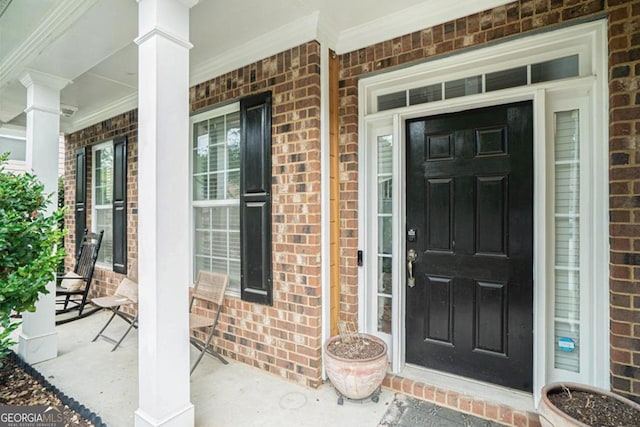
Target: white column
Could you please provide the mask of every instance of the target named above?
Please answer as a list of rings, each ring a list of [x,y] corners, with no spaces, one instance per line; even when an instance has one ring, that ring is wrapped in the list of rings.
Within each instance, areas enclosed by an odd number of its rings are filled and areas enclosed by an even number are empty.
[[[135,40],[139,47],[139,98],[138,173],[139,310],[139,407],[135,414],[135,426],[194,426],[194,408],[190,401],[190,352],[188,320],[188,292],[191,266],[189,251],[189,51],[192,46],[189,42],[189,10],[198,0],[139,0],[139,37]]]
[[[45,193],[52,194],[51,203],[47,210],[49,214],[57,208],[58,156],[60,117],[60,90],[71,82],[65,79],[36,71],[29,71],[20,80],[27,89],[26,128],[26,166],[44,185]],[[50,293],[41,296],[36,304],[36,311],[32,313],[23,313],[23,321],[19,338],[18,352],[21,358],[30,364],[57,357],[57,333],[55,329],[55,281],[53,280],[46,286]]]

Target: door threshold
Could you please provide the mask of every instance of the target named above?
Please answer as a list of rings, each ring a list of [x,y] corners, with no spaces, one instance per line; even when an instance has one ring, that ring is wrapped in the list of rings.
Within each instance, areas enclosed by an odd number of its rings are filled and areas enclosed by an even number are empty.
[[[536,412],[533,394],[505,387],[447,373],[409,364],[405,364],[399,375],[410,380],[417,381],[433,386],[444,389],[457,392],[463,395],[505,405],[520,410],[532,412]]]

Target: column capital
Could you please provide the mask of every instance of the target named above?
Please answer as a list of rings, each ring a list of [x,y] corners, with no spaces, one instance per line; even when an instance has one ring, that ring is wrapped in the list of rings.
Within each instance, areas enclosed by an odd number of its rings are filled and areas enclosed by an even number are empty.
[[[59,91],[68,85],[72,83],[72,81],[67,79],[46,73],[29,69],[21,76],[20,81],[24,86],[28,88],[34,85],[41,85]]]

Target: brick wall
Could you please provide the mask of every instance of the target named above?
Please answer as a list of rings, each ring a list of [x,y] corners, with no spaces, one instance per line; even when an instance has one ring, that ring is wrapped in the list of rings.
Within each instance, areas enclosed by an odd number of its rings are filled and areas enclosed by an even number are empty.
[[[309,42],[190,88],[191,109],[195,112],[221,103],[268,90],[272,90],[272,219],[273,241],[272,246],[274,299],[272,307],[248,303],[235,298],[227,298],[220,320],[222,335],[214,338],[215,345],[221,347],[222,354],[266,370],[287,379],[307,386],[316,387],[321,383],[321,319],[320,140],[320,48],[317,42]]]
[[[609,12],[610,141],[611,161],[610,177],[611,191],[611,344],[612,348],[611,381],[612,389],[640,401],[640,1],[607,0],[521,0],[341,55],[340,60],[340,109],[341,249],[342,317],[355,319],[357,315],[357,201],[358,79],[364,74],[476,46],[603,12]]]
[[[272,307],[244,302],[237,298],[227,297],[220,317],[218,331],[213,342],[224,355],[255,366],[306,386],[317,387],[321,382],[321,377],[320,182],[320,65],[319,44],[312,41],[190,88],[191,111],[195,112],[252,94],[271,90],[273,95],[272,116],[272,183],[273,271],[274,301]],[[66,178],[65,193],[68,200],[75,200],[75,148],[93,144],[115,136],[127,135],[128,139],[128,166],[129,260],[134,260],[137,252],[137,112],[133,111],[67,136]],[[96,268],[94,293],[106,294],[114,291],[122,275]],[[71,233],[66,238],[66,246],[71,249],[75,241],[73,211],[66,215],[66,224]],[[87,170],[91,171],[91,160],[88,155]],[[70,254],[66,259],[69,266],[73,264]],[[86,224],[91,227],[91,217]]]
[[[92,169],[93,161],[91,151],[92,145],[120,136],[127,136],[127,237],[128,267],[137,259],[137,113],[137,109],[104,121],[84,129],[65,136],[65,163],[64,167],[65,199],[68,210],[65,216],[65,225],[68,231],[65,241],[65,246],[67,253],[65,260],[66,269],[70,271],[75,263],[75,216],[74,211],[75,191],[75,153],[78,148],[86,147],[87,193],[87,228],[91,231],[92,223],[91,213],[92,205],[91,193],[92,183]],[[113,293],[123,276],[110,270],[95,268],[91,287],[90,298],[99,295],[107,295]]]
[[[640,1],[609,0],[609,38],[610,162],[610,240],[611,244],[610,267],[611,341],[611,386],[614,391],[622,392],[640,403]]]

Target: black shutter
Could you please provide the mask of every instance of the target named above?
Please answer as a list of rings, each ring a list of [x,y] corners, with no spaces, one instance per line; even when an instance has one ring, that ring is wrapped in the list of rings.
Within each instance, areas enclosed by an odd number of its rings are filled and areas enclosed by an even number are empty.
[[[113,271],[119,273],[126,274],[127,270],[127,216],[126,212],[127,180],[127,162],[126,137],[120,137],[115,139],[113,144],[114,152],[113,180]]]
[[[240,101],[241,123],[241,184],[240,207],[241,256],[241,295],[243,300],[272,305],[271,214],[271,91],[245,98]]]
[[[75,218],[75,251],[77,253],[81,246],[83,236],[86,226],[86,148],[81,148],[76,150],[76,162],[75,181],[76,185],[75,190],[75,204],[74,208]]]

